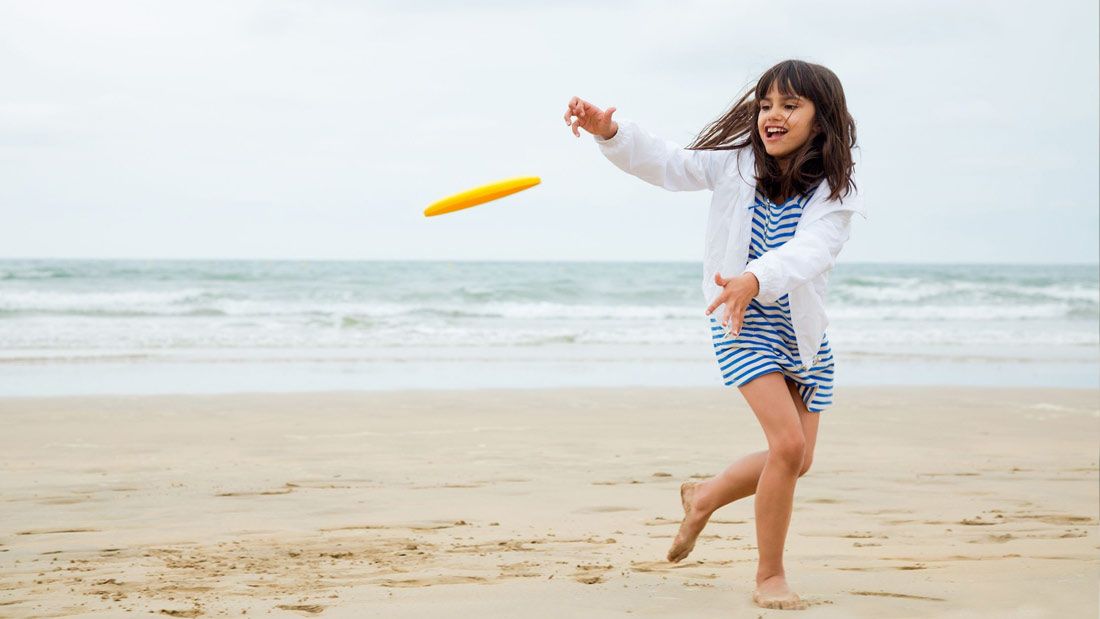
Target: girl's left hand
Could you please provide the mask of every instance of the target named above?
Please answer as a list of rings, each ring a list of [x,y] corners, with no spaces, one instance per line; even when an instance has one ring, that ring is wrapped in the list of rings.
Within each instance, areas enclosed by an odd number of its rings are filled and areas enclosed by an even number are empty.
[[[739,335],[745,310],[751,301],[759,291],[759,284],[755,276],[750,272],[746,272],[736,277],[728,279],[721,277],[720,273],[715,273],[715,282],[724,289],[705,312],[708,316],[720,305],[725,304],[725,310],[721,322],[722,326],[735,336]]]

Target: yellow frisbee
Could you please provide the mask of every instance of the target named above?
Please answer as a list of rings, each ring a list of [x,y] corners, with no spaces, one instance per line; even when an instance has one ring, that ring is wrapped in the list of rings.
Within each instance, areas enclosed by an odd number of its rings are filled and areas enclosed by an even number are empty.
[[[447,213],[471,207],[527,189],[542,182],[539,177],[529,176],[507,179],[484,185],[438,200],[427,207],[424,212],[424,216],[433,216]]]

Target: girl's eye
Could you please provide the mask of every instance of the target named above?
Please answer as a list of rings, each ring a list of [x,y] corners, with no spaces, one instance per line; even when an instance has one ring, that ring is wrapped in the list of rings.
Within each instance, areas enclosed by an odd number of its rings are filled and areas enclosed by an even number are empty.
[[[795,109],[796,107],[796,106],[792,104],[787,104],[789,105],[784,106],[791,109]]]

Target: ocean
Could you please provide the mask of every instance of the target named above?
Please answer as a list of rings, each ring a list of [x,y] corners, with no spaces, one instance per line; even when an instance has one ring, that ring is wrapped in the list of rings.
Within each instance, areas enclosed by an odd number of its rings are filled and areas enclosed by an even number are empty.
[[[0,395],[137,394],[386,389],[584,386],[720,386],[701,289],[701,264],[693,262],[560,262],[0,260]],[[1100,268],[1096,265],[940,265],[840,263],[830,277],[827,332],[836,356],[836,384],[889,385],[937,384],[1100,388]]]

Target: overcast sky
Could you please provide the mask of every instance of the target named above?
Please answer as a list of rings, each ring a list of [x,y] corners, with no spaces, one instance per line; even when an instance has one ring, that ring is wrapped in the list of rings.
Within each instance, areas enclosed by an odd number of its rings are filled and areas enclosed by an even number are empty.
[[[710,192],[671,193],[624,174],[604,158],[588,133],[576,139],[562,120],[568,98],[577,95],[684,146],[769,66],[790,57],[823,64],[840,76],[858,131],[857,181],[864,190],[870,219],[857,218],[840,262],[1088,262],[1098,261],[1098,135],[1098,12],[1096,0],[1031,2],[793,2],[667,1],[661,2],[337,1],[0,2],[0,257],[48,257],[573,260],[700,260]],[[445,216],[424,218],[422,209],[437,198],[486,182],[521,175],[541,175],[542,185],[502,200]]]

